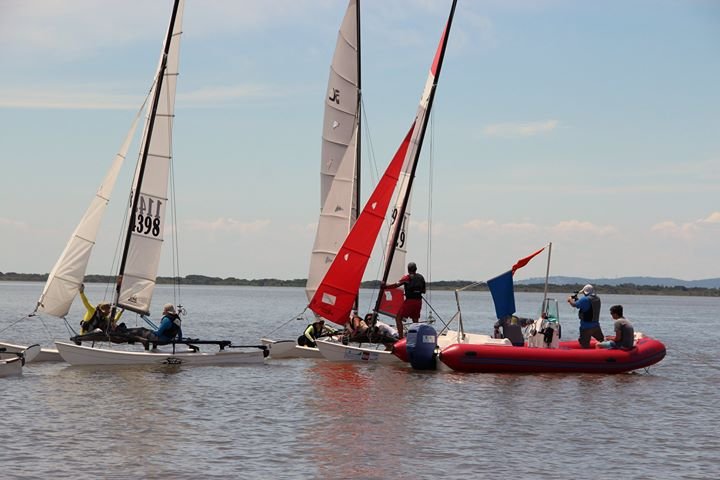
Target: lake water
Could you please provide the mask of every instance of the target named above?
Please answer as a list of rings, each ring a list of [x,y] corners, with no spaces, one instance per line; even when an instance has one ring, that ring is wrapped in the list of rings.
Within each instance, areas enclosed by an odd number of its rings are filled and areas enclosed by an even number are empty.
[[[407,368],[360,364],[336,364],[321,360],[270,360],[263,366],[113,368],[71,367],[66,364],[28,364],[22,377],[0,379],[0,471],[3,478],[271,478],[364,479],[469,478],[720,479],[719,393],[720,363],[717,350],[720,298],[602,295],[603,329],[609,335],[613,327],[606,309],[620,303],[637,329],[666,343],[668,356],[648,371],[620,375],[562,374],[468,374],[413,371]],[[293,319],[306,304],[302,288],[184,287],[182,301],[189,313],[183,324],[185,335],[230,339],[236,344],[253,343],[276,328],[273,338],[296,338],[307,322]],[[33,308],[42,284],[0,282],[0,338],[7,341],[50,343],[51,338],[68,339],[62,320],[32,318],[11,326]],[[494,315],[489,293],[461,293],[463,316],[468,331],[490,333]],[[455,311],[453,292],[432,293],[431,301],[439,316],[448,321]],[[534,317],[543,295],[521,293],[517,295],[518,315]],[[565,339],[576,337],[578,320],[563,298],[560,307]],[[154,305],[173,301],[171,288],[162,285],[156,290]],[[97,303],[106,291],[102,285],[88,285],[89,300]],[[78,298],[69,317],[75,327],[84,308]],[[129,327],[135,324],[134,314],[123,317]]]

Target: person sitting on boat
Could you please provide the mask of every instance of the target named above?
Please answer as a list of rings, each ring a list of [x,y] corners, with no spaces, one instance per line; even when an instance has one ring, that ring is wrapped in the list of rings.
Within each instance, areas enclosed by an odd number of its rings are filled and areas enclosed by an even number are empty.
[[[601,342],[596,345],[597,348],[605,348],[612,349],[616,348],[625,349],[631,349],[634,345],[634,328],[630,321],[623,317],[623,305],[615,305],[610,308],[611,317],[614,319],[614,327],[615,335],[606,337],[605,341]]]
[[[408,273],[395,283],[389,285],[381,284],[381,290],[397,288],[402,285],[405,291],[405,299],[396,317],[396,322],[399,338],[403,338],[404,334],[403,329],[403,319],[410,318],[414,324],[419,321],[422,305],[422,296],[426,291],[426,283],[424,278],[421,274],[417,273],[417,267],[414,262],[410,262],[407,267]]]
[[[324,320],[320,319],[307,326],[303,333],[297,340],[298,345],[313,348],[317,347],[316,340],[325,333],[329,333],[331,329],[325,327],[325,323]]]
[[[534,323],[534,320],[529,318],[522,318],[514,315],[510,315],[497,321],[494,325],[494,338],[504,338],[509,339],[513,346],[525,346],[525,340],[522,328],[523,328]]]
[[[152,339],[164,342],[171,342],[175,340],[181,340],[183,335],[181,325],[182,321],[173,304],[168,303],[163,306],[163,316],[160,325],[156,331],[152,332],[153,336]]]
[[[92,306],[84,292],[85,288],[83,283],[79,288],[79,293],[83,303],[86,308],[86,312],[83,319],[80,324],[81,328],[80,334],[83,335],[91,332],[97,329],[106,332],[114,330],[118,320],[121,316],[124,310],[120,309],[117,313],[112,321],[110,320],[111,312],[111,304],[106,302],[101,302],[96,306]]]
[[[590,348],[590,342],[592,336],[599,342],[605,341],[600,325],[599,320],[601,305],[600,299],[595,293],[594,287],[588,283],[574,295],[568,297],[567,302],[572,306],[578,309],[578,316],[580,320],[579,336],[578,340],[582,348]],[[580,293],[584,294],[581,298],[577,298]]]
[[[346,344],[350,341],[357,342],[365,342],[369,341],[367,335],[369,327],[368,326],[367,319],[371,319],[372,315],[371,313],[366,315],[366,319],[361,318],[356,312],[352,312],[351,317],[345,325],[345,331],[342,339],[342,343]]]
[[[399,334],[397,330],[388,324],[379,320],[372,321],[373,314],[367,314],[372,318],[369,320],[368,339],[370,342],[383,344],[387,350],[392,350],[393,345],[399,340]]]

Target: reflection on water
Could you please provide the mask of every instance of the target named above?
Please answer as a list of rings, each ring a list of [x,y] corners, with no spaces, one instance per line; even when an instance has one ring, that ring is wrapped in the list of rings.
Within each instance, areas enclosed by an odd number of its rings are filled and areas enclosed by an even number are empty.
[[[605,295],[604,304],[621,303],[638,329],[665,341],[669,355],[650,371],[623,375],[492,375],[410,371],[403,367],[304,360],[271,361],[265,366],[215,367],[152,366],[137,368],[104,368],[30,364],[21,378],[0,379],[1,431],[6,435],[0,453],[3,478],[286,478],[470,478],[719,478],[720,440],[716,432],[720,360],[716,352],[717,335],[712,334],[720,306],[719,299],[615,296]],[[197,313],[186,320],[188,335],[231,339],[237,343],[251,343],[283,323],[305,302],[303,289],[189,287],[182,302]],[[0,284],[0,330],[35,303],[40,284]],[[463,295],[463,314],[468,330],[488,334],[494,312],[487,293],[470,292]],[[31,320],[14,329],[7,340],[48,339],[42,324]],[[454,312],[452,293],[434,293],[434,307],[448,319]],[[543,295],[518,294],[518,313],[534,313]],[[574,337],[577,326],[573,310],[560,306],[565,336]],[[283,338],[295,338],[305,322],[288,323],[279,333]],[[67,338],[63,323],[45,319],[52,336]],[[170,298],[170,291],[161,285],[157,291],[158,305]],[[81,310],[72,310],[70,318],[79,318]]]

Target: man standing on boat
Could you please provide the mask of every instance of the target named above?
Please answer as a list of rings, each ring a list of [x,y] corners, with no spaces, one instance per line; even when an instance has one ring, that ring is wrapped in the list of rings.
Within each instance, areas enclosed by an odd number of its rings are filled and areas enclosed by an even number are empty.
[[[580,320],[580,327],[578,340],[582,348],[589,348],[591,336],[599,342],[604,341],[604,336],[601,329],[599,321],[601,306],[600,298],[595,293],[593,285],[587,284],[574,295],[568,297],[567,302],[572,306],[578,309],[578,316]],[[584,297],[577,298],[582,293]]]
[[[397,282],[389,285],[381,285],[381,289],[393,289],[403,285],[405,290],[404,301],[396,317],[396,324],[399,338],[404,338],[403,323],[404,318],[411,318],[413,323],[417,323],[419,321],[422,304],[422,296],[426,291],[426,283],[424,278],[421,274],[417,273],[417,267],[414,262],[410,262],[407,267],[409,273],[405,275]]]

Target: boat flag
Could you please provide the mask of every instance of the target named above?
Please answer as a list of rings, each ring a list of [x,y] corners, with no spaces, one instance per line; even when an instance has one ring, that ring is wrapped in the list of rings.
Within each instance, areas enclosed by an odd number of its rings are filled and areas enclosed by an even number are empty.
[[[500,319],[513,315],[516,310],[514,296],[514,291],[512,277],[516,271],[529,263],[529,261],[543,251],[544,247],[530,255],[520,259],[514,264],[510,270],[487,281],[488,288],[489,288],[494,302],[497,318]]]
[[[529,261],[543,251],[545,247],[544,247],[539,250],[535,252],[530,255],[519,260],[513,265],[512,270],[511,269],[513,276],[515,272],[515,271],[521,268],[529,263]]]
[[[502,274],[487,281],[494,303],[496,312],[496,318],[502,319],[514,314],[516,310],[514,297],[514,293],[512,277],[512,269]]]

